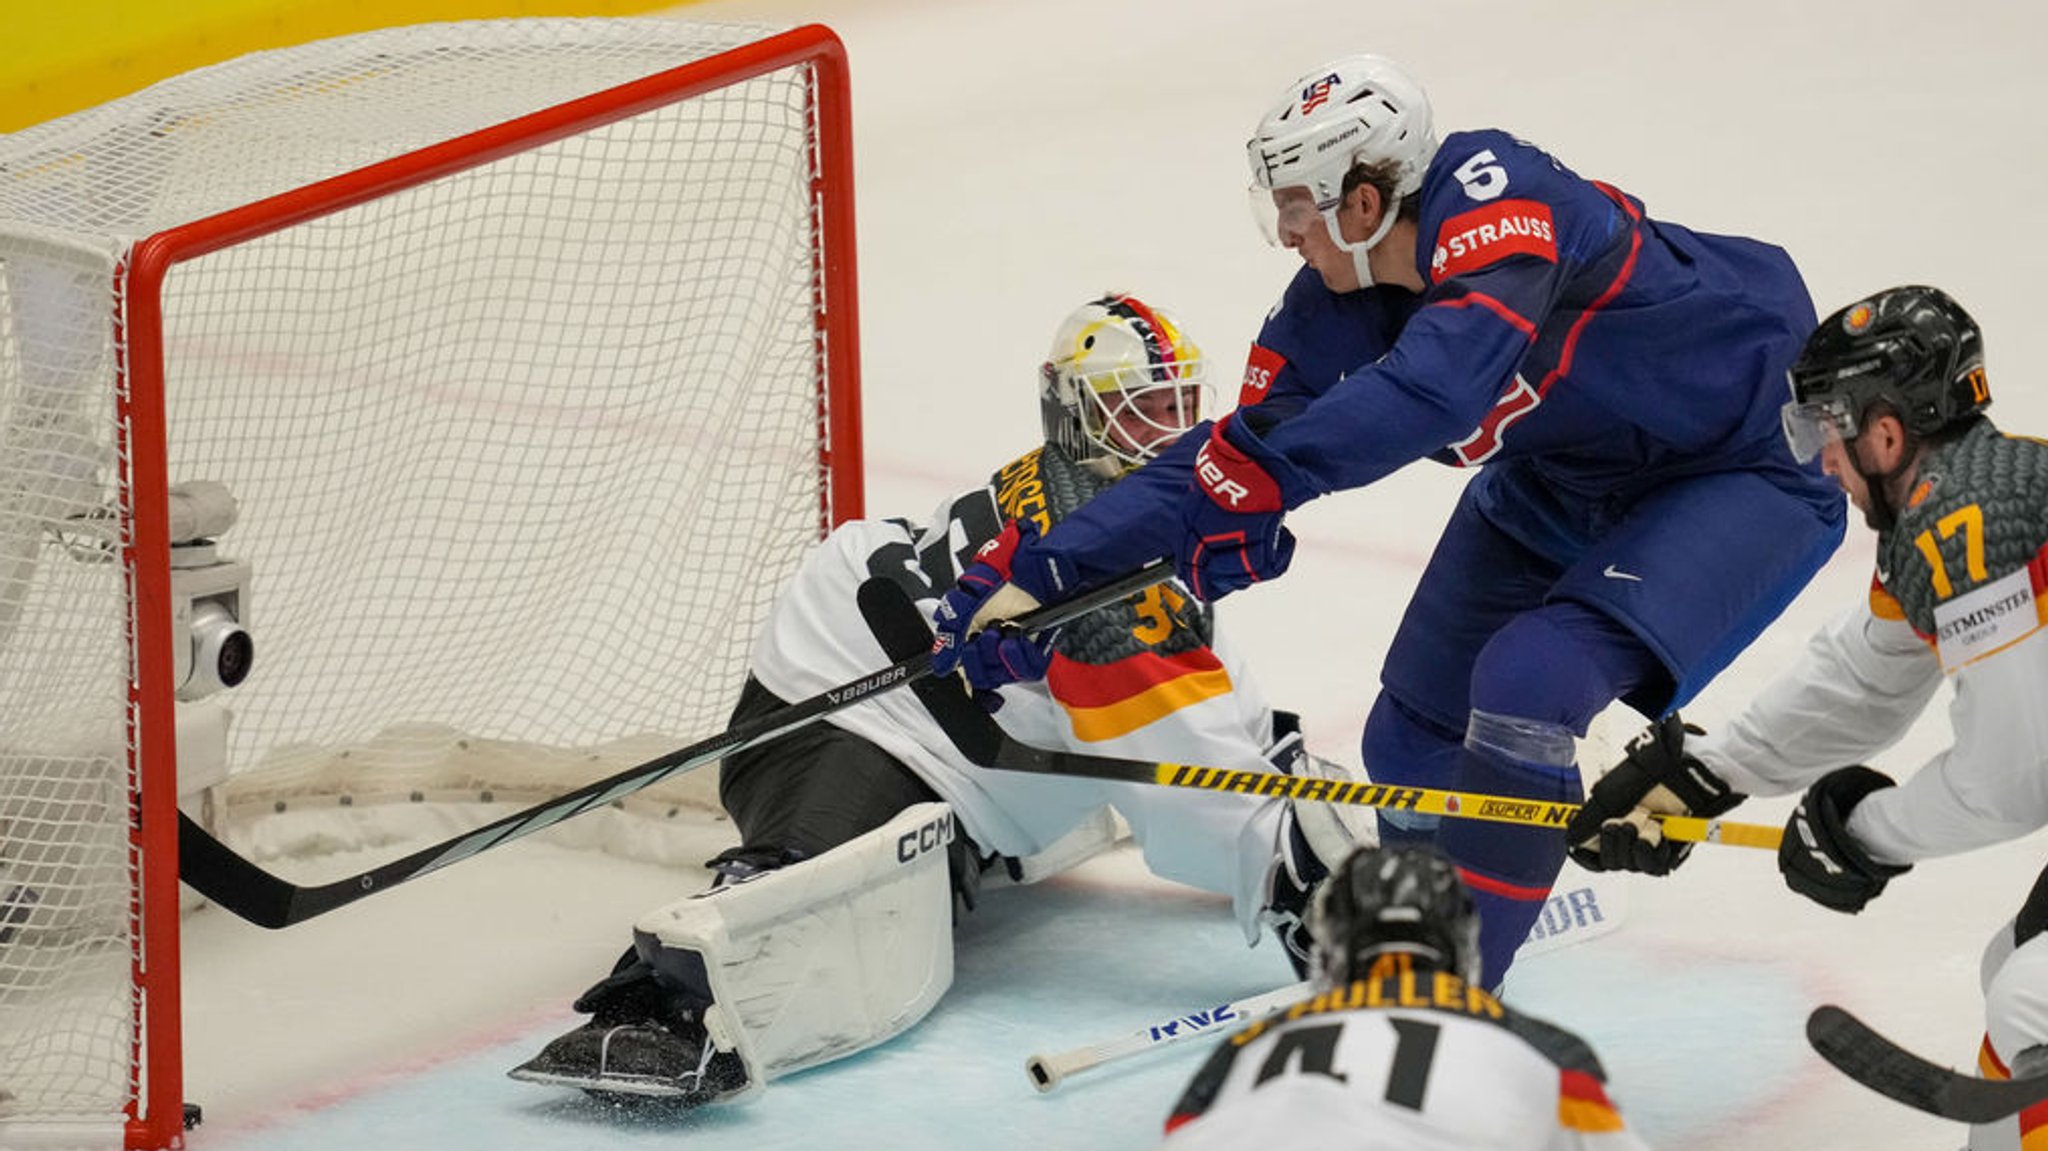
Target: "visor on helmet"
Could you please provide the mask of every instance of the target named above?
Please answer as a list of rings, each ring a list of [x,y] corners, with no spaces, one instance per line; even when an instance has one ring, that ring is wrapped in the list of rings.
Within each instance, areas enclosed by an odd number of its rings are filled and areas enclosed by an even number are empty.
[[[1859,431],[1857,416],[1845,397],[1837,396],[1811,402],[1789,401],[1781,407],[1781,421],[1788,444],[1796,460],[1801,463],[1811,462],[1830,442],[1846,442],[1855,438]]]
[[[1333,237],[1341,236],[1335,218],[1335,211],[1341,203],[1341,197],[1323,203],[1316,201],[1305,186],[1270,190],[1255,183],[1247,188],[1248,206],[1257,227],[1267,243],[1274,247],[1288,247],[1287,238],[1300,234],[1315,223],[1319,215]],[[1288,192],[1298,193],[1293,195],[1282,195]]]

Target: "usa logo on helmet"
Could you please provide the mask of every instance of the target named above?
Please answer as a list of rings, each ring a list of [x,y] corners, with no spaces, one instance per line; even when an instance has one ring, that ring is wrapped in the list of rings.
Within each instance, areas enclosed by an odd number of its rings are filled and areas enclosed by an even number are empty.
[[[1334,72],[1304,89],[1301,102],[1301,114],[1307,115],[1328,101],[1334,87],[1341,82],[1341,77]]]

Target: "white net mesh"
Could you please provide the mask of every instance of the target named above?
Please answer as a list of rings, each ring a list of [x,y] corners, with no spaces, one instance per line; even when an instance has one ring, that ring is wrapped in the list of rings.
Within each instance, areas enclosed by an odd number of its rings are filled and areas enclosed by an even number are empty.
[[[230,816],[328,797],[418,799],[459,792],[513,800],[565,790],[723,729],[754,625],[821,525],[824,405],[818,353],[812,75],[797,66],[591,127],[174,264],[160,293],[168,481],[224,483],[240,510],[217,554],[249,565],[236,605],[254,642],[253,672],[238,689],[183,709],[210,709],[180,760],[224,759],[229,781],[211,800]],[[58,1120],[118,1113],[130,1093],[129,639],[127,446],[116,413],[129,327],[116,287],[134,241],[231,209],[268,217],[297,201],[251,210],[259,201],[761,39],[770,29],[639,20],[532,20],[399,28],[234,60],[0,140],[0,1081],[17,1113]],[[164,572],[134,575],[143,596],[168,586]]]

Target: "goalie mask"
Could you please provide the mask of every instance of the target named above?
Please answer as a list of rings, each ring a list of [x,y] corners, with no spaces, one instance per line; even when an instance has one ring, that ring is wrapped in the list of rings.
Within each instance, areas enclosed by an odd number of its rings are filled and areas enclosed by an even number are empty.
[[[1803,463],[1814,458],[1829,440],[1851,441],[1860,433],[1864,417],[1874,403],[1888,403],[1912,436],[1928,436],[1972,418],[1991,403],[1985,376],[1981,333],[1975,322],[1949,295],[1930,287],[1904,285],[1856,302],[1825,319],[1811,335],[1788,373],[1793,397],[1781,410],[1785,434],[1795,457]]]
[[[1199,349],[1166,314],[1131,296],[1111,294],[1085,304],[1068,316],[1058,330],[1041,371],[1041,404],[1045,438],[1077,460],[1107,459],[1123,471],[1138,466],[1190,429],[1200,418],[1205,363]]]
[[[1438,147],[1427,97],[1420,85],[1394,62],[1377,56],[1359,55],[1336,61],[1300,77],[1262,119],[1246,147],[1253,181],[1248,192],[1253,214],[1269,244],[1285,246],[1284,236],[1300,232],[1319,213],[1334,243],[1351,254],[1363,286],[1373,284],[1365,254],[1385,237],[1397,217],[1399,200],[1418,191]],[[1347,175],[1358,164],[1393,166],[1395,196],[1383,206],[1381,223],[1373,235],[1354,245],[1343,238],[1336,219]],[[1304,189],[1308,196],[1295,198],[1282,210],[1274,194],[1288,189]]]
[[[1405,952],[1430,961],[1474,984],[1481,974],[1477,911],[1453,864],[1431,850],[1364,847],[1349,855],[1319,888],[1307,922],[1315,942],[1311,965],[1328,986],[1342,986],[1365,975],[1378,955]]]

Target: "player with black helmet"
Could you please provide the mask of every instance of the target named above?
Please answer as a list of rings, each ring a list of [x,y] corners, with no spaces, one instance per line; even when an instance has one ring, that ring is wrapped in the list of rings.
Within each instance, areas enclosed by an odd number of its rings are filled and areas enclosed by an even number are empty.
[[[1821,453],[1830,440],[1842,444],[1844,460],[1862,486],[1865,498],[1858,500],[1872,529],[1886,531],[1896,520],[1898,508],[1886,489],[1916,464],[1921,442],[1958,436],[1990,402],[1984,371],[1981,333],[1969,315],[1946,294],[1932,287],[1910,286],[1894,289],[1846,308],[1816,329],[1789,373],[1794,397],[1783,409],[1784,427],[1795,454],[1803,461]],[[1872,415],[1888,414],[1898,422],[1902,448],[1890,470],[1873,470],[1876,442],[1864,443],[1860,434]]]
[[[1990,402],[1980,329],[1964,309],[1937,288],[1904,285],[1862,299],[1821,321],[1791,371],[1793,396],[1782,412],[1794,453],[1819,459],[1878,534],[1876,573],[1868,596],[1812,638],[1803,656],[1722,730],[1708,735],[1669,719],[1632,747],[1629,759],[1596,786],[1568,833],[1575,859],[1589,867],[1662,873],[1683,861],[1683,846],[1661,840],[1651,814],[1718,814],[1751,794],[1805,793],[1787,827],[1778,865],[1789,886],[1826,907],[1854,914],[1918,861],[2005,842],[2048,825],[2048,711],[2039,706],[2048,683],[2048,601],[2048,442],[2003,434],[1984,413]],[[1995,932],[1982,961],[1988,1029],[1977,1062],[1993,1078],[2048,1067],[2048,873],[2044,873],[2013,918]],[[1954,741],[1899,782],[1864,764],[1901,738],[1948,680]],[[1973,1129],[1972,1149],[2017,1148],[2019,1137],[2048,1138],[2048,1114]]]
[[[1479,986],[1478,912],[1453,863],[1430,849],[1364,847],[1347,856],[1318,892],[1310,914],[1317,995],[1225,1038],[1184,1092],[1167,1121],[1169,1151],[1254,1146],[1281,1130],[1297,1145],[1487,1151],[1643,1151],[1606,1094],[1602,1066],[1587,1043],[1562,1028],[1508,1008]]]

